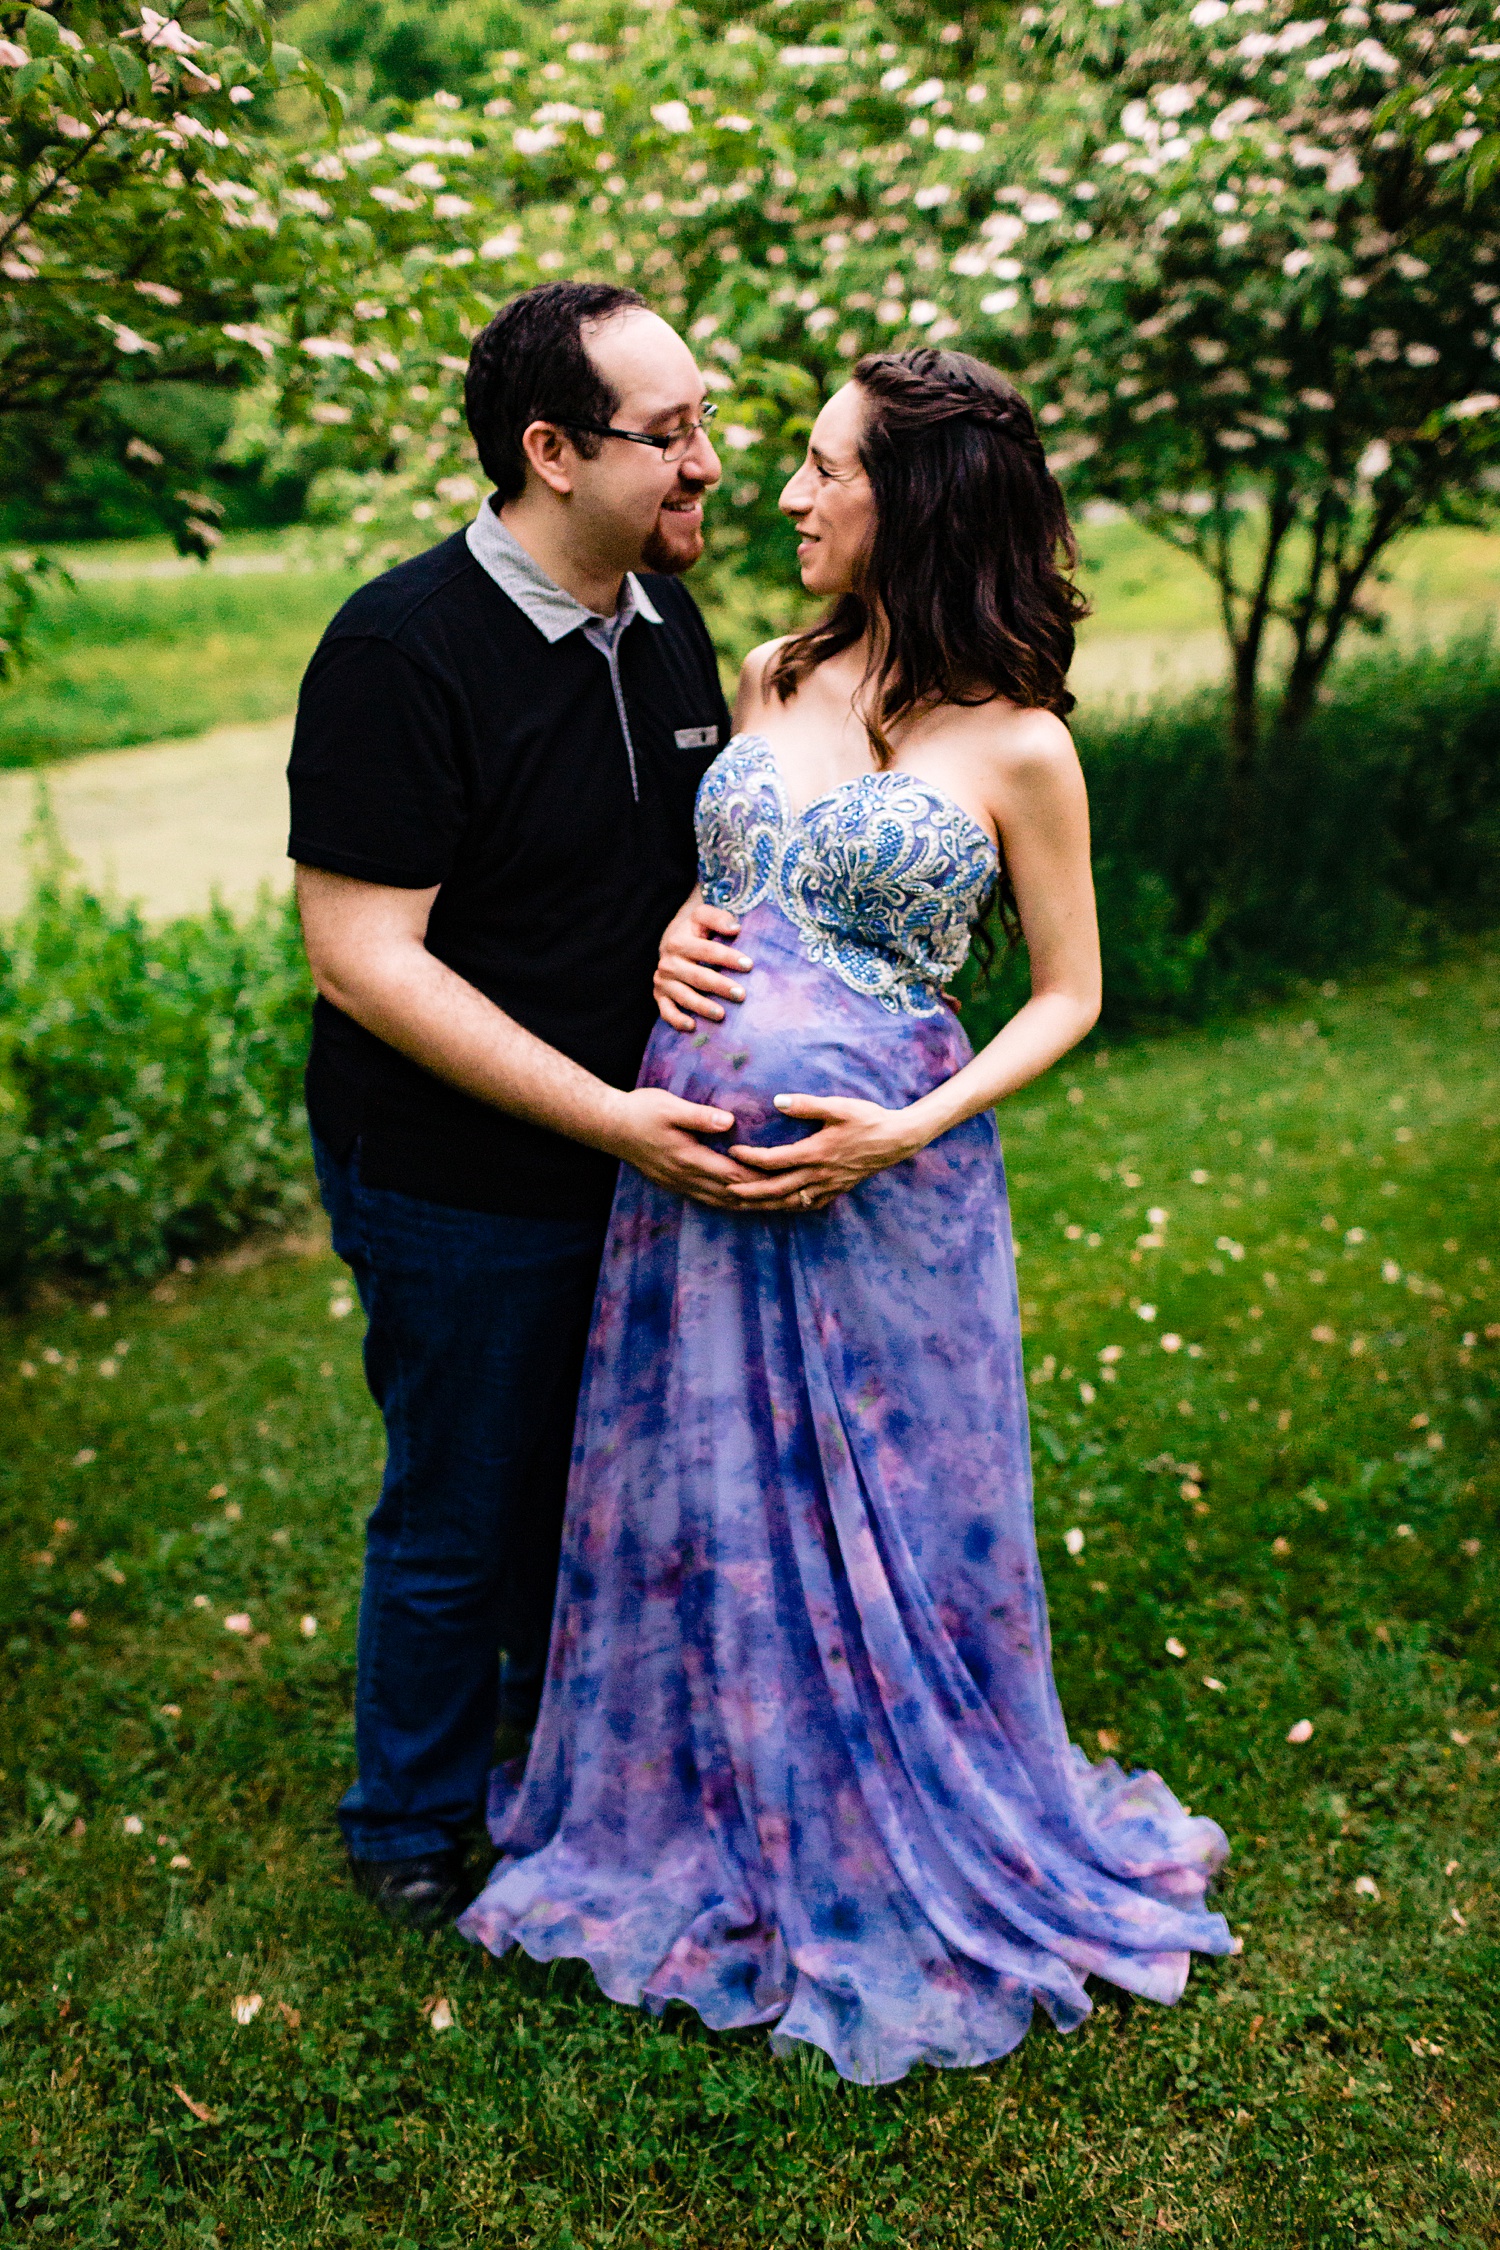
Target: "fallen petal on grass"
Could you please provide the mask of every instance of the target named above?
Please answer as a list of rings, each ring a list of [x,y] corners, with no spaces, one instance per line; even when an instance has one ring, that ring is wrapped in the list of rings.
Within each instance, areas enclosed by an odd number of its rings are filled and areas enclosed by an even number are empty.
[[[195,2117],[201,2122],[212,2125],[217,2123],[216,2114],[207,2106],[198,2102],[179,2084],[172,2082],[172,2090]]]
[[[1185,1645],[1175,1635],[1166,1637],[1164,1645],[1166,1652],[1175,1659],[1185,1659],[1187,1652]]]
[[[242,2026],[251,2024],[261,2011],[264,2004],[262,1995],[256,1993],[234,1996],[231,2004],[232,2014],[236,2023]]]
[[[227,1615],[223,1621],[225,1631],[241,1637],[248,1635],[252,1629],[252,1620],[249,1613],[239,1612]]]
[[[1305,1718],[1297,1721],[1288,1730],[1286,1740],[1293,1744],[1303,1744],[1311,1738],[1314,1731],[1313,1723]]]

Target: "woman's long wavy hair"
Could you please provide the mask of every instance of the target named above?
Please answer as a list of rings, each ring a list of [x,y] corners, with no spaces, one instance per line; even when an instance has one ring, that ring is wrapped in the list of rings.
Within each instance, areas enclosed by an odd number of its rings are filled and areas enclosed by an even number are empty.
[[[876,502],[874,531],[856,583],[819,622],[783,643],[766,683],[785,702],[813,669],[870,635],[871,657],[859,702],[876,765],[890,764],[893,732],[906,720],[946,702],[975,706],[996,698],[1066,716],[1075,703],[1065,684],[1078,624],[1088,606],[1069,575],[1079,559],[1061,491],[1048,469],[1030,408],[996,370],[964,352],[925,348],[865,356],[852,371],[867,408],[858,451]],[[1003,864],[998,885],[999,917],[1012,945],[1020,934],[1014,896]]]

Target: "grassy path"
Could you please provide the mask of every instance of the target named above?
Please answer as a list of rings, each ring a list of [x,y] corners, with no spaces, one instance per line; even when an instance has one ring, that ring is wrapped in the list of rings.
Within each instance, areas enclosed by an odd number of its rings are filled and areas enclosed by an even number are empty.
[[[290,718],[255,726],[220,728],[193,741],[105,751],[60,762],[44,772],[0,770],[0,920],[20,914],[27,899],[31,868],[27,845],[43,794],[65,848],[92,889],[139,901],[153,920],[202,911],[214,892],[238,910],[250,904],[262,884],[279,893],[292,879],[286,853],[288,810],[285,771],[293,728]]]
[[[1496,1507],[1500,1281],[1493,1194],[1500,1127],[1500,959],[1477,953],[1444,969],[1312,998],[1225,1029],[1078,1059],[1006,1115],[1035,1416],[1038,1516],[1062,1695],[1076,1740],[1161,1769],[1235,1844],[1223,1901],[1246,1946],[1239,1960],[1195,1969],[1184,2004],[1163,2012],[1099,1989],[1092,2022],[1065,2041],[1040,2019],[1018,2055],[989,2069],[851,2090],[808,2060],[777,2066],[758,2033],[716,2038],[678,2011],[658,2023],[605,2003],[572,1965],[490,1964],[453,1940],[391,1936],[343,1890],[328,1810],[347,1773],[358,1532],[379,1464],[343,1272],[319,1245],[93,1307],[52,1304],[0,1330],[5,1703],[0,2188],[8,2241],[67,2246],[568,2250],[903,2244],[934,2250],[1089,2250],[1175,2239],[1213,2249],[1499,2243],[1500,1524]]]

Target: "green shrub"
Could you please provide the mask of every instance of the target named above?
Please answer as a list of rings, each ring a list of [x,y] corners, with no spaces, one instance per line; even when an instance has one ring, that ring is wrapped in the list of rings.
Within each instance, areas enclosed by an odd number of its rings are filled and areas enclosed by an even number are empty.
[[[103,899],[52,871],[42,876],[0,959],[0,1280],[11,1286],[45,1267],[112,1279],[149,1278],[181,1255],[202,1255],[258,1227],[283,1225],[310,1207],[309,1164],[300,1090],[311,994],[292,907],[264,902],[241,920],[216,903],[206,914],[151,928],[136,909]]]
[[[1111,1028],[1201,1015],[1305,976],[1319,977],[1500,923],[1500,649],[1488,634],[1468,636],[1444,648],[1381,651],[1345,662],[1306,732],[1289,748],[1272,747],[1260,818],[1246,828],[1234,810],[1229,786],[1227,705],[1220,691],[1078,722],[1079,747],[1089,784],[1105,977],[1105,1023]],[[988,977],[978,965],[967,973],[965,1020],[976,1040],[998,1026],[1025,991],[1024,961],[1000,957]]]

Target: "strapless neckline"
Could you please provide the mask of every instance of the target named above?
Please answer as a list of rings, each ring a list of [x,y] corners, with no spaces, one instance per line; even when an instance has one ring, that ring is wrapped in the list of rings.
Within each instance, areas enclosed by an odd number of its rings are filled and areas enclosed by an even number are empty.
[[[734,735],[725,747],[725,757],[737,749],[755,748],[761,752],[772,777],[789,825],[800,824],[847,792],[857,792],[883,781],[898,781],[916,789],[957,818],[980,841],[998,864],[1000,855],[997,846],[981,823],[954,796],[909,769],[897,767],[872,768],[869,772],[852,777],[819,794],[800,807],[795,805],[772,743],[760,732],[748,730]]]

